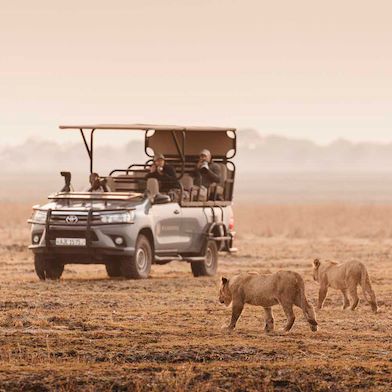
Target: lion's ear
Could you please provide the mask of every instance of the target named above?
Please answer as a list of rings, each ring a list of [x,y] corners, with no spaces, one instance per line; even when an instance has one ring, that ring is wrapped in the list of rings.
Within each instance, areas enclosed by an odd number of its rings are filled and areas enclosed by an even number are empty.
[[[229,280],[227,278],[223,277],[222,276],[222,281],[223,285],[227,284]]]
[[[320,260],[319,259],[315,259],[313,262],[314,267],[318,268],[320,265]]]

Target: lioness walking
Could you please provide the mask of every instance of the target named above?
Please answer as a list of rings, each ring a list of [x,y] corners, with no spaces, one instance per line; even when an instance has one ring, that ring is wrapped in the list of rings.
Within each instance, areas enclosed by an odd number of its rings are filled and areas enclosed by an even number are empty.
[[[264,275],[245,273],[229,279],[222,277],[222,280],[219,295],[219,301],[228,307],[232,302],[232,316],[231,321],[227,328],[232,331],[235,328],[237,321],[241,314],[245,304],[260,306],[264,307],[265,315],[265,326],[264,331],[268,333],[274,329],[274,320],[271,307],[278,304],[282,306],[287,318],[287,323],[283,331],[289,331],[292,327],[295,320],[295,316],[293,310],[293,304],[301,308],[309,324],[312,331],[317,331],[317,323],[313,308],[308,302],[305,295],[304,281],[299,274],[291,271],[280,271],[271,275]]]
[[[376,297],[371,285],[370,279],[366,268],[363,263],[356,261],[352,261],[341,264],[329,260],[321,261],[318,259],[313,260],[313,277],[320,285],[318,303],[318,309],[322,308],[329,287],[340,290],[343,295],[343,309],[350,307],[350,301],[348,296],[350,296],[352,301],[351,306],[351,310],[355,310],[358,304],[359,300],[357,292],[357,284],[361,285],[365,298],[371,306],[373,312],[377,313],[378,309],[377,304]]]

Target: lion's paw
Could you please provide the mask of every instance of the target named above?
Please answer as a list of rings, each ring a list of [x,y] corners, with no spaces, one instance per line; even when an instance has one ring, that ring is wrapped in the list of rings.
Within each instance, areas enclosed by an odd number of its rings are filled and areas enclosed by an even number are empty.
[[[222,332],[230,333],[233,332],[233,328],[229,327],[231,326],[223,325],[221,328]]]

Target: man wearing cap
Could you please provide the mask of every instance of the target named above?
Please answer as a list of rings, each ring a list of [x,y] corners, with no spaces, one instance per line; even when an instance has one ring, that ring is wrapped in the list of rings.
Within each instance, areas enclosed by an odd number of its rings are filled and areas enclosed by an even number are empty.
[[[193,173],[193,177],[195,178],[195,184],[199,186],[203,186],[207,188],[213,183],[219,184],[221,181],[221,171],[220,166],[212,161],[212,157],[210,151],[204,148],[199,155],[199,159],[196,165],[196,167]]]
[[[171,165],[166,165],[165,158],[163,154],[158,153],[154,155],[154,161],[150,168],[150,173],[146,174],[146,179],[150,178],[154,178],[158,179],[160,187],[160,191],[166,193],[170,190],[175,188],[179,188],[179,184],[176,175],[175,169]]]

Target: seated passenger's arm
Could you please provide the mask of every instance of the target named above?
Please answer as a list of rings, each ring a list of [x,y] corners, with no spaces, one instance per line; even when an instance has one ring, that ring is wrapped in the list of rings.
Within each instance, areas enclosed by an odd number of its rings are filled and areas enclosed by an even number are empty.
[[[163,173],[161,174],[160,179],[164,182],[172,185],[170,186],[174,188],[175,188],[179,187],[179,183],[176,174],[175,169],[171,166],[165,166],[165,169]]]
[[[165,179],[171,179],[169,180],[176,179],[176,174],[175,169],[171,166],[165,166],[165,170],[162,175]]]
[[[205,174],[209,179],[212,182],[220,183],[221,181],[221,170],[219,166],[219,165],[213,163],[213,164],[210,165],[208,169],[206,169],[206,174]]]

